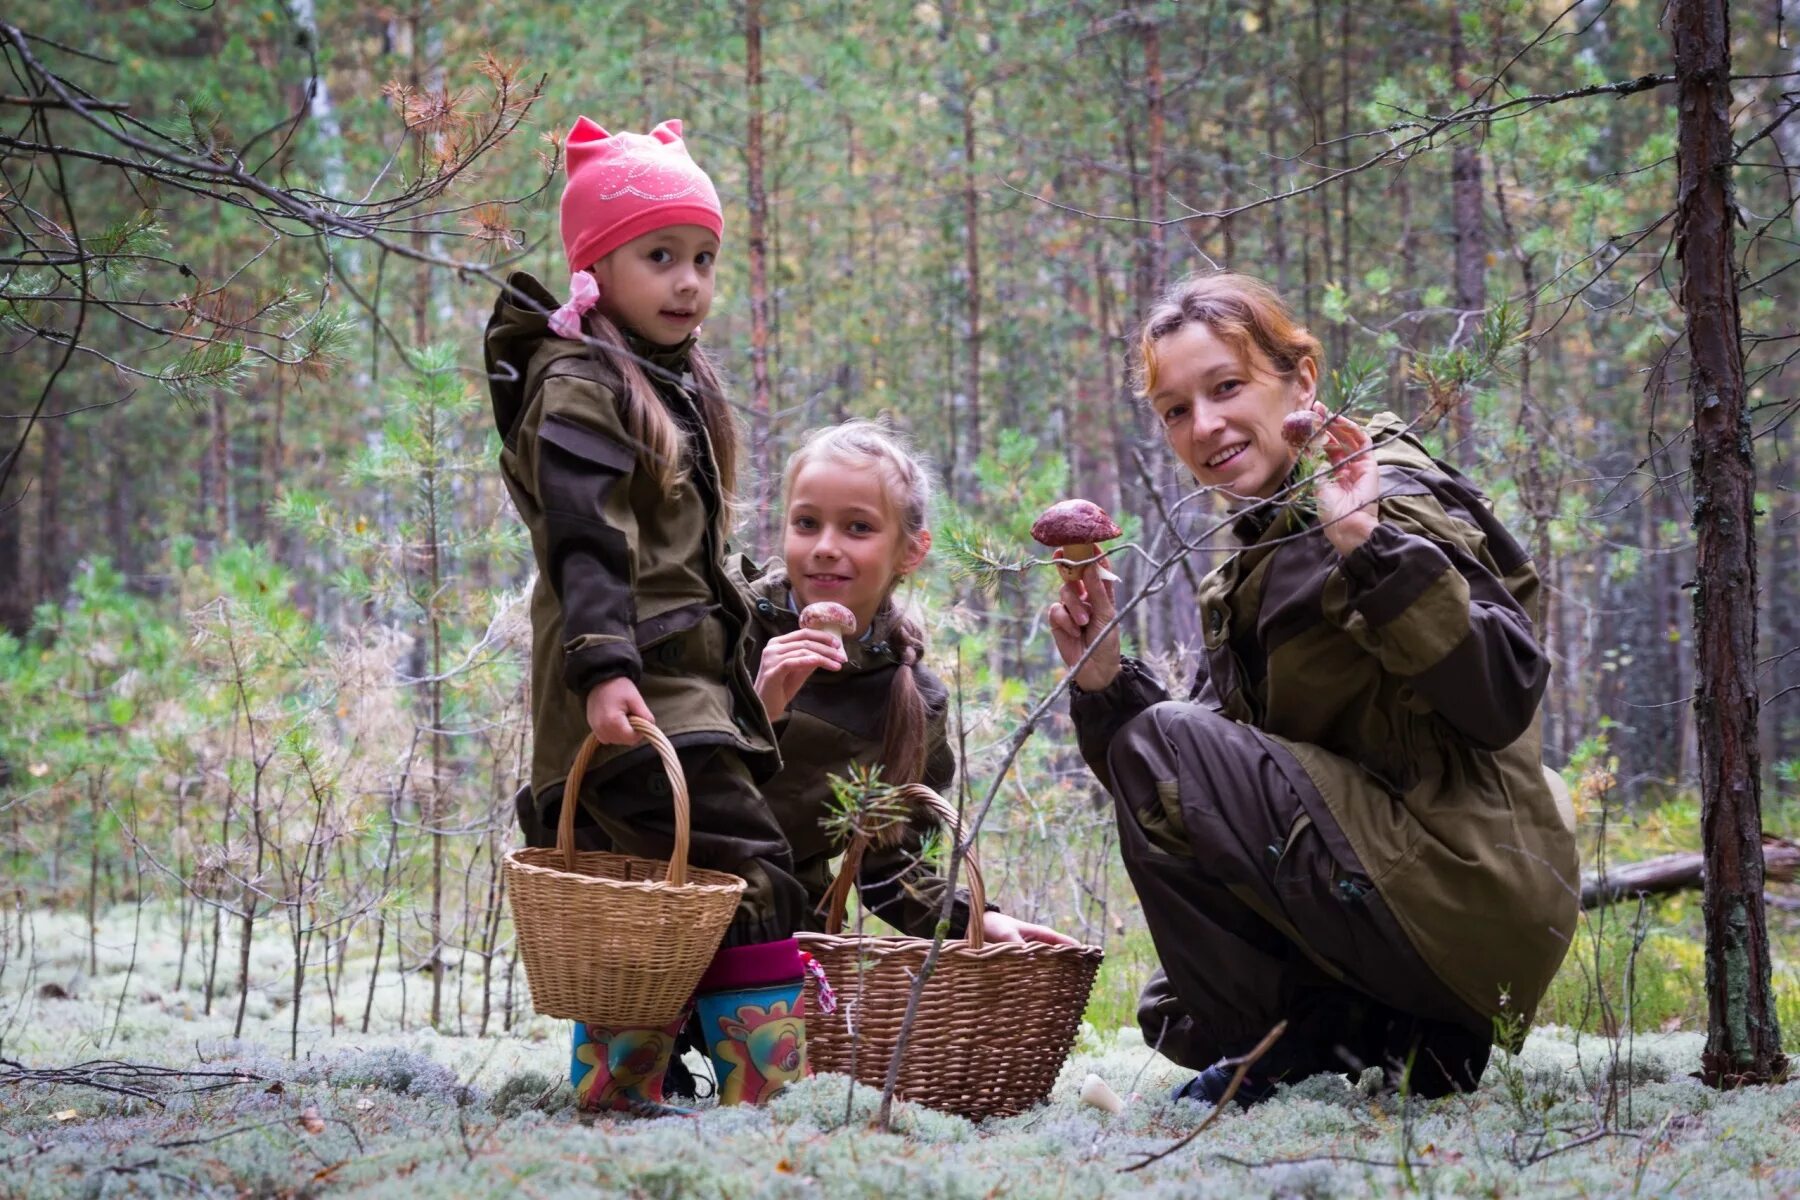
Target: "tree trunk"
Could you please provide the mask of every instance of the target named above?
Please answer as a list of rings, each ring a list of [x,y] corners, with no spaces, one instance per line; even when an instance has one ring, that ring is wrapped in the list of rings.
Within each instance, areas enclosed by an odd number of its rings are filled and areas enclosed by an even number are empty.
[[[223,545],[234,533],[234,516],[232,510],[232,493],[230,441],[230,421],[225,395],[214,396],[211,408],[210,429],[211,441],[213,496],[209,499],[216,525],[211,531],[217,544]]]
[[[768,270],[768,221],[765,167],[762,42],[763,21],[761,0],[746,0],[745,18],[747,106],[746,153],[746,197],[749,219],[748,247],[751,325],[751,461],[755,469],[759,516],[756,523],[760,542],[772,535],[774,502],[767,492],[771,475],[769,467],[772,403],[770,360],[770,304]]]
[[[1311,93],[1312,144],[1307,153],[1308,158],[1318,155],[1321,162],[1328,162],[1331,152],[1325,144],[1328,137],[1326,121],[1327,100],[1325,84],[1324,0],[1311,0],[1312,41],[1309,50]],[[1334,240],[1329,188],[1320,187],[1313,193],[1320,257],[1318,280],[1327,285],[1334,281]],[[1341,363],[1341,333],[1335,328],[1328,334],[1333,352]],[[1348,286],[1348,280],[1336,280]]]
[[[1265,68],[1265,152],[1268,168],[1268,189],[1270,195],[1280,195],[1286,187],[1285,173],[1279,152],[1278,129],[1280,125],[1278,99],[1281,73]],[[1275,203],[1269,207],[1270,231],[1267,249],[1273,260],[1272,276],[1279,291],[1286,294],[1288,286],[1287,251],[1283,224],[1287,203]],[[1271,0],[1259,0],[1260,26],[1268,43],[1274,44],[1274,19]]]
[[[966,475],[965,503],[975,498],[975,479],[982,450],[981,409],[982,344],[981,267],[979,209],[980,197],[975,163],[977,148],[975,108],[977,97],[973,80],[965,72],[962,121],[963,145],[963,210],[965,245],[966,307],[964,409],[961,419],[967,430],[968,448],[962,462]]]
[[[431,659],[431,679],[426,690],[431,722],[431,752],[432,776],[428,793],[430,798],[427,822],[432,848],[431,907],[430,913],[432,944],[430,963],[432,978],[430,1026],[442,1032],[442,1002],[445,967],[445,937],[443,917],[445,867],[448,837],[446,814],[444,709],[443,618],[438,606],[443,594],[441,551],[443,538],[439,513],[441,491],[436,469],[441,455],[439,419],[435,411],[431,419],[430,453],[432,457],[422,488],[426,502],[426,571],[430,589],[425,609]]]
[[[1353,260],[1352,219],[1355,202],[1354,177],[1348,173],[1351,165],[1352,101],[1351,61],[1354,48],[1351,0],[1339,0],[1338,56],[1339,86],[1339,116],[1337,169],[1345,173],[1341,185],[1341,273],[1345,287],[1354,287],[1355,269]],[[1341,337],[1337,360],[1342,361],[1346,350]]]
[[[1139,15],[1143,46],[1148,124],[1148,156],[1149,180],[1147,214],[1151,223],[1149,227],[1147,295],[1151,297],[1158,295],[1168,282],[1167,249],[1165,220],[1169,187],[1166,158],[1166,119],[1164,99],[1165,83],[1161,59],[1160,31],[1154,17]]]
[[[71,542],[61,520],[61,507],[64,418],[41,421],[38,425],[41,469],[39,473],[37,507],[38,522],[35,560],[37,584],[32,593],[33,602],[43,602],[57,599],[64,584],[60,547]]]
[[[13,445],[0,452],[0,475],[8,480],[0,494],[0,582],[0,629],[22,638],[29,629],[35,596],[26,576],[25,531],[26,502],[36,485],[28,487],[23,469],[24,440],[18,436]],[[15,413],[32,411],[32,405],[25,402],[24,371],[10,370],[0,374],[0,411]]]
[[[1764,864],[1761,830],[1756,666],[1755,471],[1745,392],[1734,254],[1729,20],[1727,0],[1673,0],[1670,19],[1677,78],[1679,188],[1675,230],[1690,353],[1695,436],[1693,458],[1697,560],[1695,606],[1698,664],[1694,704],[1699,733],[1703,848],[1706,859],[1704,909],[1709,1027],[1702,1076],[1715,1087],[1772,1081],[1785,1070],[1775,1010],[1763,898]]]
[[[1483,225],[1482,174],[1479,145],[1459,139],[1452,153],[1452,194],[1455,252],[1456,307],[1459,311],[1454,340],[1459,345],[1470,341],[1485,306],[1487,245]],[[1470,408],[1467,402],[1456,404],[1450,414],[1449,442],[1451,459],[1464,468],[1472,466],[1476,459]],[[1475,93],[1468,75],[1461,9],[1453,5],[1450,10],[1451,32],[1451,71],[1457,89],[1472,102]]]
[[[1766,591],[1771,619],[1769,694],[1764,761],[1777,762],[1800,756],[1800,478],[1794,468],[1792,455],[1800,451],[1800,439],[1794,435],[1794,422],[1790,420],[1767,434],[1768,449],[1764,458],[1773,464],[1768,493],[1773,499]]]

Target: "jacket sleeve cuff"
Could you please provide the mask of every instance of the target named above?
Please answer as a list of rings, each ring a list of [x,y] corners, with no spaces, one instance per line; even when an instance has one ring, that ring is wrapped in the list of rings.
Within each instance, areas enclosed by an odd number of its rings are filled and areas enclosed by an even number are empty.
[[[1132,657],[1123,657],[1119,672],[1107,686],[1095,691],[1087,691],[1071,680],[1070,701],[1071,716],[1079,726],[1083,721],[1104,717],[1120,709],[1129,709],[1131,714],[1167,699],[1166,689],[1146,664]]]
[[[1140,712],[1168,698],[1165,688],[1149,667],[1134,658],[1122,658],[1120,673],[1104,688],[1089,692],[1070,682],[1070,712],[1081,754],[1100,782],[1110,790],[1110,781],[1106,766],[1106,753],[1116,732]]]
[[[624,676],[635,682],[641,678],[641,660],[634,642],[614,635],[589,634],[572,640],[564,646],[564,681],[572,692],[583,698],[596,686],[613,678]]]

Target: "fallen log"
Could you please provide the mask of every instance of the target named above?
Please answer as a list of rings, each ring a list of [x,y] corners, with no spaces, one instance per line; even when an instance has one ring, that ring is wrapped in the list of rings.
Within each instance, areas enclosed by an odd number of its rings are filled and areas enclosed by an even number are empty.
[[[1704,858],[1701,852],[1680,852],[1638,862],[1611,867],[1604,872],[1584,876],[1581,889],[1581,908],[1588,910],[1642,895],[1663,895],[1702,888],[1704,876]],[[1800,872],[1800,844],[1766,834],[1763,839],[1765,881],[1792,882]]]

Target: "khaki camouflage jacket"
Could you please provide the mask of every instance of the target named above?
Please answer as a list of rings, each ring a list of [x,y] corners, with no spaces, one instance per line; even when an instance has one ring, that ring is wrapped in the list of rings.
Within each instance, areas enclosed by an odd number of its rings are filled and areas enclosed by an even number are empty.
[[[694,401],[683,384],[691,342],[671,348],[633,342],[632,350],[653,365],[646,371],[687,437],[689,478],[666,492],[642,469],[617,401],[623,385],[610,366],[581,343],[560,338],[549,330],[545,314],[559,303],[533,277],[516,273],[509,282],[546,311],[537,313],[503,292],[486,329],[486,359],[495,420],[503,441],[500,463],[510,495],[529,532],[539,571],[532,597],[533,793],[562,781],[586,733],[585,696],[596,684],[622,675],[634,679],[661,729],[676,745],[721,744],[738,748],[755,776],[766,777],[778,766],[771,729],[752,687],[743,634],[749,618],[744,599],[725,575],[719,517],[720,492],[710,446]],[[616,770],[624,748],[604,746],[594,759],[596,778]]]
[[[1455,470],[1432,459],[1391,413],[1370,422],[1381,477],[1380,522],[1364,546],[1340,559],[1307,506],[1269,507],[1266,527],[1202,582],[1199,599],[1206,654],[1191,699],[1271,735],[1294,754],[1422,958],[1475,1011],[1524,1028],[1566,953],[1578,915],[1578,866],[1571,817],[1558,802],[1542,767],[1539,708],[1550,665],[1532,629],[1540,614],[1539,579],[1528,557],[1495,518],[1485,497]],[[1128,659],[1126,670],[1106,690],[1076,695],[1071,703],[1084,756],[1104,781],[1106,746],[1126,720],[1167,695],[1147,667]]]
[[[838,672],[814,671],[776,725],[783,769],[763,787],[763,795],[782,825],[794,855],[795,871],[817,906],[832,882],[831,862],[846,846],[821,823],[832,811],[831,775],[847,776],[851,764],[879,765],[892,678],[901,667],[897,651],[888,641],[894,614],[885,608],[876,617],[867,637],[845,639],[848,661]],[[906,934],[931,937],[942,895],[942,877],[919,860],[924,826],[917,826],[894,848],[869,850],[859,873],[858,887],[864,906]],[[762,570],[740,556],[728,565],[752,604],[753,662],[769,640],[799,628],[784,568],[777,562]],[[927,758],[922,784],[953,800],[956,760],[947,735],[948,692],[940,678],[920,664],[915,677],[927,711]],[[961,936],[967,921],[966,894],[959,889],[950,936]]]

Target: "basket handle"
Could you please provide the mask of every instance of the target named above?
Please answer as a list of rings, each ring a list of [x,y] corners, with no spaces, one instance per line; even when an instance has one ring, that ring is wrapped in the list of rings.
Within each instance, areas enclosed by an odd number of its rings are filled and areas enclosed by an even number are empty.
[[[673,745],[654,723],[633,714],[628,721],[657,752],[670,779],[675,822],[674,843],[665,881],[673,887],[687,884],[687,862],[690,840],[690,801],[687,783]],[[574,814],[579,801],[580,787],[589,765],[600,744],[597,738],[590,732],[579,749],[564,786],[564,797],[559,820],[557,847],[563,854],[566,870],[575,873]]]
[[[858,874],[869,843],[867,836],[858,834],[846,850],[840,869],[825,897],[827,934],[840,935],[845,920],[849,892]],[[969,918],[965,931],[965,940],[970,950],[982,950],[985,940],[980,917],[986,906],[985,886],[974,850],[972,846],[964,853],[963,864],[967,873],[969,892]],[[900,797],[926,811],[960,843],[963,831],[956,811],[937,791],[912,783],[896,790]]]

